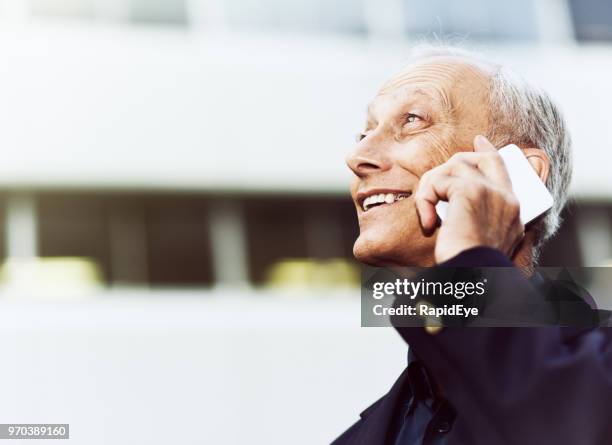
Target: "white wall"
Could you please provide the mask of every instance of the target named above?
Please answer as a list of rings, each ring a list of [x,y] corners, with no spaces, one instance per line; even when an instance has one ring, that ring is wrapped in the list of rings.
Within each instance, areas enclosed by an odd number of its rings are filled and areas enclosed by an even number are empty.
[[[359,328],[359,295],[294,297],[271,295],[203,295],[199,292],[167,292],[152,295],[121,293],[83,301],[0,300],[0,350],[4,355],[0,369],[0,417],[4,423],[70,423],[71,443],[92,445],[101,444],[274,444],[310,445],[328,443],[357,419],[358,413],[387,391],[406,364],[406,348],[398,335],[389,328]]]
[[[0,29],[0,186],[60,186],[125,188],[136,187],[154,188],[345,191],[349,176],[343,160],[362,124],[367,101],[375,92],[378,85],[404,62],[407,48],[347,38],[296,38],[250,34],[212,35],[165,29],[66,24],[34,25]],[[574,135],[576,159],[574,192],[589,197],[609,197],[612,193],[608,167],[612,161],[612,129],[608,104],[612,101],[612,46],[531,47],[491,47],[485,50],[546,87],[561,104]]]

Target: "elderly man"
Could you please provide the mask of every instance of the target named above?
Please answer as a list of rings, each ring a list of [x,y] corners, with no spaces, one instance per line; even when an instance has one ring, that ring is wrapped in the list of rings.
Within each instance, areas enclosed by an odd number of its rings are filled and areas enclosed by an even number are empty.
[[[516,268],[515,289],[529,281],[542,243],[557,230],[571,175],[570,140],[559,111],[546,94],[513,76],[508,70],[461,50],[440,48],[420,55],[405,69],[385,83],[368,108],[367,123],[347,163],[355,175],[352,192],[361,230],[353,252],[361,262],[381,266],[484,266]],[[334,444],[400,445],[419,444],[612,444],[612,345],[608,329],[535,328],[447,328],[437,333],[414,327],[397,329],[410,348],[409,364],[388,393],[361,414],[361,419],[336,440]],[[553,209],[524,228],[519,219],[519,207],[497,148],[512,143],[518,145],[556,200]],[[448,212],[442,225],[436,217],[435,204],[440,200],[448,201]],[[385,202],[370,206],[369,195],[385,193]]]

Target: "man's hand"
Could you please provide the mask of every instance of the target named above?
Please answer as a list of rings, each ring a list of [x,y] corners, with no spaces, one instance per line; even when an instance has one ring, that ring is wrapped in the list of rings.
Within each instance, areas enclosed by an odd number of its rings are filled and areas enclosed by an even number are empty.
[[[439,264],[470,248],[478,246],[486,246],[498,249],[510,257],[524,234],[524,227],[520,221],[519,203],[512,190],[511,182],[502,159],[493,145],[483,136],[478,135],[474,140],[474,152],[461,152],[454,155],[445,163],[425,173],[420,180],[415,196],[415,201],[422,225],[425,230],[434,230],[437,223],[436,204],[441,200],[449,202],[447,214],[438,234],[435,250],[435,260]]]

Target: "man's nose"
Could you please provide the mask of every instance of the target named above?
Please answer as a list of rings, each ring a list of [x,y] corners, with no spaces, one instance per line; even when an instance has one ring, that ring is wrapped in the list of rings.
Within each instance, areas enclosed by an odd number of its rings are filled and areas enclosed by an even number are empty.
[[[390,161],[381,148],[377,148],[370,143],[367,143],[364,138],[349,155],[346,160],[348,167],[360,178],[376,173],[388,170],[392,166]]]

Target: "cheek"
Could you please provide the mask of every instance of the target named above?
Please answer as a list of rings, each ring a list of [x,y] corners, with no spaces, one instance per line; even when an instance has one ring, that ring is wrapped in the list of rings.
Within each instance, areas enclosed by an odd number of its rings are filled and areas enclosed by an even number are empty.
[[[397,158],[399,165],[411,171],[419,177],[429,170],[447,161],[455,152],[460,151],[454,143],[451,134],[446,134],[442,131],[432,131],[421,134],[416,137],[403,147]]]
[[[350,184],[350,191],[351,197],[355,198],[360,182],[360,180],[355,176],[353,176],[353,177]]]

